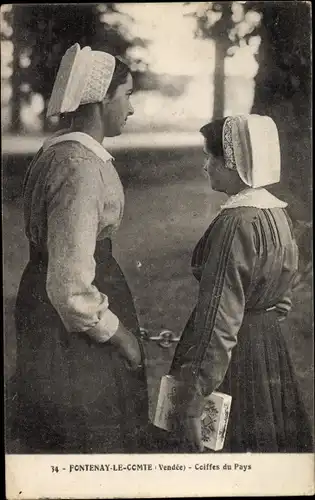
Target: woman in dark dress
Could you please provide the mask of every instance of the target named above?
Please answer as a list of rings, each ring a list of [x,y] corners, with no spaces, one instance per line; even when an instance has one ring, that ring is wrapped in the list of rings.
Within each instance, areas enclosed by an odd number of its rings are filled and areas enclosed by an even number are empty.
[[[212,189],[231,195],[194,249],[192,260],[192,270],[200,285],[197,303],[185,328],[175,352],[170,372],[182,384],[177,408],[183,428],[182,441],[185,449],[202,450],[200,417],[204,406],[204,397],[216,390],[232,395],[232,404],[224,452],[311,452],[312,440],[309,422],[300,397],[294,372],[285,341],[287,329],[285,318],[291,307],[291,296],[298,265],[298,251],[284,202],[276,198],[263,187],[280,180],[280,151],[277,128],[271,117],[251,115],[230,117],[212,122],[200,129],[205,139],[206,170],[210,177]]]
[[[132,90],[132,78],[128,68],[122,61],[108,54],[75,44],[69,48],[62,60],[49,103],[48,117],[71,113],[72,124],[69,130],[62,131],[46,141],[31,163],[24,184],[24,208],[26,233],[30,246],[30,258],[22,277],[16,302],[17,368],[10,395],[17,403],[15,426],[23,453],[114,453],[146,451],[145,435],[148,422],[148,402],[143,350],[139,338],[139,325],[131,294],[123,274],[112,254],[112,239],[122,220],[124,205],[124,192],[110,155],[102,145],[104,137],[119,135],[127,119],[134,112],[129,100]]]

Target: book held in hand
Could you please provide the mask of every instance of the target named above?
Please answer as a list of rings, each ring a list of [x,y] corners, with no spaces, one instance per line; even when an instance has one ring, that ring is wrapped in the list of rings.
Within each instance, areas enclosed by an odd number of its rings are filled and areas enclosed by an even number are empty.
[[[232,397],[231,396],[220,392],[214,392],[209,396],[205,397],[205,405],[203,413],[201,417],[202,423],[202,437],[204,446],[209,449],[216,451],[223,449],[228,422]],[[168,431],[174,431],[176,426],[175,403],[179,383],[173,376],[167,375],[162,377],[154,420],[154,425]]]

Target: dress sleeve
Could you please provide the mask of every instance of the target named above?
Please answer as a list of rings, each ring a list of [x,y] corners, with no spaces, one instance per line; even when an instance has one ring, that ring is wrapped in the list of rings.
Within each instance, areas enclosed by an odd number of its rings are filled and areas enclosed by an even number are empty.
[[[182,370],[183,378],[187,379],[186,370],[191,373],[192,378],[197,377],[197,384],[204,396],[211,394],[223,381],[230,361],[232,349],[237,344],[237,335],[243,320],[247,290],[249,289],[256,260],[256,252],[253,229],[251,223],[236,216],[223,216],[218,218],[210,233],[211,243],[210,250],[204,258],[204,264],[201,278],[194,325],[194,345],[187,354],[188,359],[183,363]]]
[[[87,332],[91,337],[100,342],[105,342],[116,332],[119,322],[118,318],[108,309],[108,297],[103,294],[92,284],[95,276],[95,265],[94,254],[100,217],[102,214],[102,221],[106,220],[106,205],[102,191],[102,181],[99,169],[94,163],[82,158],[74,157],[56,165],[46,184],[47,216],[47,232],[48,266],[46,287],[49,298],[60,316],[67,330],[71,332]]]

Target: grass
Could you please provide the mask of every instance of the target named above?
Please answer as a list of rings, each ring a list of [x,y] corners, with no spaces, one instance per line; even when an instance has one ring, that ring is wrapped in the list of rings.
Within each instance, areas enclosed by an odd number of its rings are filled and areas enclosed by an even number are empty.
[[[201,172],[202,154],[198,147],[172,149],[151,147],[134,150],[123,150],[115,152],[116,164],[126,190],[126,205],[124,219],[114,243],[114,252],[127,277],[134,295],[141,326],[149,330],[150,335],[157,334],[163,329],[170,329],[179,335],[195,303],[197,292],[197,284],[190,271],[190,261],[192,250],[211,220],[223,197],[217,194],[209,195],[207,184]],[[21,193],[22,179],[31,155],[19,155],[3,156],[3,196],[4,292],[5,326],[5,367],[7,377],[14,372],[15,360],[15,338],[13,317],[14,303],[19,280],[28,256],[28,246],[24,234]],[[308,413],[313,419],[313,330],[312,285],[310,280],[304,280],[295,294],[293,310],[290,315],[287,342],[297,373]],[[153,342],[144,342],[148,360],[148,375],[151,415],[154,409],[159,379],[166,372],[171,361],[175,345],[168,349],[162,348]]]

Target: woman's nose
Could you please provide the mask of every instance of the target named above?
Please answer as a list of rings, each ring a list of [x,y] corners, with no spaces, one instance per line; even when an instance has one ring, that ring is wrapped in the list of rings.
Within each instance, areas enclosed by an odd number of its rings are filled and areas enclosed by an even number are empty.
[[[209,160],[205,160],[203,168],[205,172],[209,173]]]
[[[134,114],[134,109],[132,105],[130,104],[132,103],[129,103],[128,114],[129,116]]]

